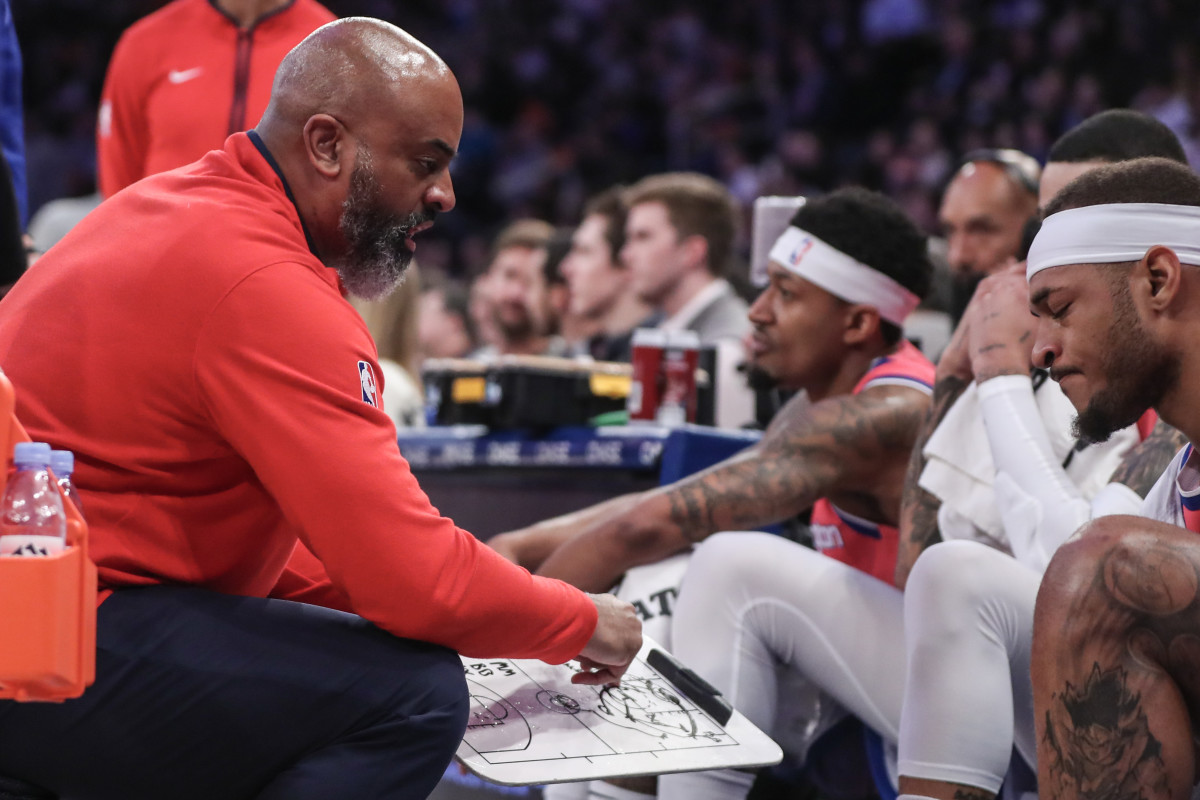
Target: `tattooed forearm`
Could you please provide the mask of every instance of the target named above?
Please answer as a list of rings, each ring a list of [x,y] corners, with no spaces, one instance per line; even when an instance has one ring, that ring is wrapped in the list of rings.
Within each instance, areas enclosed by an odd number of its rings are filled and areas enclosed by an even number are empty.
[[[757,447],[667,490],[671,520],[689,540],[697,541],[718,530],[748,528],[785,519],[810,507],[819,498],[831,492],[874,489],[891,465],[898,471],[912,446],[924,406],[919,394],[908,388],[890,387],[798,406],[791,418],[772,428]]]
[[[1111,481],[1128,486],[1144,498],[1174,456],[1188,441],[1183,434],[1160,419],[1146,439],[1130,450],[1112,476]]]
[[[716,529],[713,510],[722,501],[720,489],[707,485],[711,482],[720,483],[720,480],[701,479],[693,483],[684,483],[668,493],[667,497],[670,504],[670,516],[672,523],[679,527],[689,538],[696,539],[699,531],[711,532]]]
[[[935,386],[931,407],[911,452],[901,503],[899,534],[900,538],[895,580],[896,586],[903,588],[913,565],[922,551],[941,540],[937,522],[937,514],[941,504],[940,500],[920,487],[918,482],[925,465],[923,450],[929,438],[970,382],[961,377],[952,375],[940,378]]]
[[[605,591],[628,568],[661,559],[719,530],[741,530],[786,519],[810,507],[818,498],[834,492],[860,493],[872,498],[887,495],[880,487],[897,486],[928,401],[919,391],[896,385],[869,389],[852,396],[840,396],[809,405],[801,402],[785,407],[786,418],[767,433],[758,445],[676,484],[634,496],[632,503],[592,522],[553,552],[539,568],[539,573],[560,578],[588,591]],[[881,513],[880,521],[893,522],[898,515],[898,501],[894,494],[882,512],[875,507],[868,513]]]

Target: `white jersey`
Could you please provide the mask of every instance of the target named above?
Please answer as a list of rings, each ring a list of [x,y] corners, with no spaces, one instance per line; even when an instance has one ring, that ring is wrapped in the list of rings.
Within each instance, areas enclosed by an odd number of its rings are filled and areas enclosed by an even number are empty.
[[[1142,505],[1141,516],[1186,528],[1200,533],[1200,465],[1190,443],[1176,455],[1147,495]]]

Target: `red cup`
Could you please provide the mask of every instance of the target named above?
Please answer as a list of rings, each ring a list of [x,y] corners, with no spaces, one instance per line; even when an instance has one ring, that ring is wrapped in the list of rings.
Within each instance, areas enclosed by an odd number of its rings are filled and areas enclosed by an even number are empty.
[[[667,341],[667,332],[651,328],[639,328],[634,331],[631,344],[632,382],[627,404],[630,420],[654,420],[658,411],[662,387],[662,363]]]
[[[656,417],[659,423],[672,426],[695,421],[697,404],[696,382],[695,378],[699,357],[699,335],[692,331],[669,331],[662,362],[663,388]]]

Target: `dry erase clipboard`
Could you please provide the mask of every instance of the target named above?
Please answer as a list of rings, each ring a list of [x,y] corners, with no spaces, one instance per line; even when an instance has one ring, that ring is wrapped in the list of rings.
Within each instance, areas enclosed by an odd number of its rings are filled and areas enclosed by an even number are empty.
[[[526,785],[737,767],[746,768],[779,763],[783,753],[775,742],[727,704],[686,667],[650,654],[663,649],[648,639],[618,688],[571,685],[570,678],[579,668],[574,662],[557,666],[526,659],[486,659],[462,657],[471,703],[467,730],[456,756],[465,767],[484,779],[503,785]],[[717,721],[728,712],[727,723]]]

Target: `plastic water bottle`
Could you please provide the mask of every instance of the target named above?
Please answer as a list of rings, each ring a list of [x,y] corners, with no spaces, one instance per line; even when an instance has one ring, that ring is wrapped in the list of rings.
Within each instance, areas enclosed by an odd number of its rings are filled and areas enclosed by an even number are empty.
[[[14,461],[17,471],[7,485],[0,510],[0,556],[43,556],[56,554],[64,550],[66,535],[66,518],[61,497],[47,468],[50,460],[50,448],[48,444],[23,442],[14,447]]]
[[[74,471],[74,454],[68,450],[52,450],[50,456],[50,467],[57,482],[64,495],[71,500],[79,514],[83,515],[82,503],[71,476]]]

